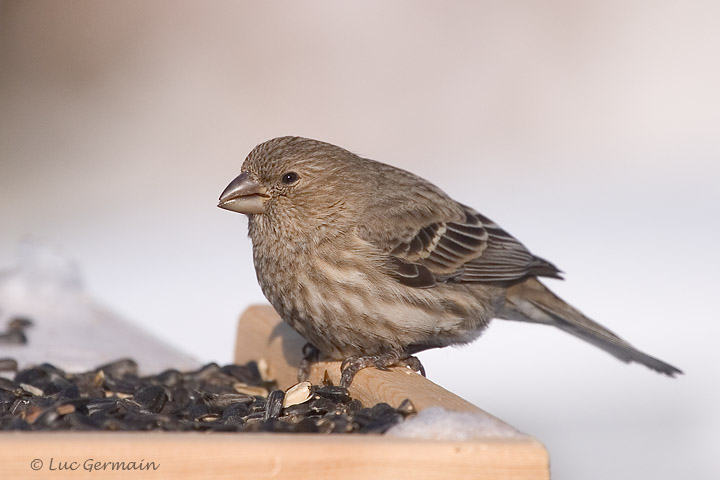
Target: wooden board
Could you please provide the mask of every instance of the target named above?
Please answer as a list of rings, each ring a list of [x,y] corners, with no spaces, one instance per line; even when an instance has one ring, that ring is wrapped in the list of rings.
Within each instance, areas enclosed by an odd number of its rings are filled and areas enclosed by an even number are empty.
[[[432,479],[501,479],[526,480],[547,478],[547,465],[544,450],[539,444],[530,442],[464,442],[412,441],[373,435],[251,434],[215,433],[211,434],[150,432],[144,433],[79,433],[3,433],[0,437],[0,471],[6,479],[27,478],[47,479],[79,478],[216,479],[338,480],[411,478],[415,480]],[[125,462],[125,467],[153,462],[158,468],[146,470],[112,470],[113,465],[105,462]],[[99,465],[90,475],[87,467],[94,466]],[[57,470],[62,465],[76,470]]]
[[[543,445],[531,437],[522,435],[498,437],[479,436],[473,440],[457,441],[400,438],[380,435],[346,435],[245,433],[141,432],[4,432],[0,434],[0,478],[76,478],[89,474],[88,478],[221,479],[335,480],[411,478],[415,480],[432,479],[454,479],[543,480],[549,478],[549,458]],[[240,319],[235,360],[239,362],[264,358],[283,386],[294,384],[303,340],[282,323],[270,307],[250,307]],[[394,369],[384,372],[374,369],[366,369],[358,373],[351,389],[352,394],[367,404],[385,401],[393,405],[409,397],[419,410],[433,406],[480,415],[501,422],[478,408],[407,369]],[[318,364],[311,374],[316,382],[325,375],[325,369],[336,382],[339,377],[339,364]]]
[[[464,399],[444,389],[421,375],[406,368],[397,367],[384,371],[374,368],[366,368],[357,373],[349,389],[352,396],[367,405],[383,402],[396,406],[406,398],[410,399],[418,411],[431,407],[440,407],[453,411],[469,413],[482,418],[485,424],[502,426],[504,430],[515,430],[510,426]],[[277,380],[282,389],[297,383],[297,373],[305,340],[280,319],[271,306],[252,306],[242,315],[238,325],[235,356],[236,363],[244,363],[251,360],[263,359],[267,364],[269,376]],[[458,473],[446,478],[514,478],[520,471],[529,478],[549,478],[549,458],[544,446],[532,437],[521,434],[515,437],[488,437],[479,432],[477,438],[462,442],[441,442],[485,452],[491,457],[483,456],[494,473],[484,476],[476,464],[469,470],[466,477]],[[327,375],[333,383],[338,384],[340,377],[340,362],[320,362],[312,367],[310,381],[315,384],[320,383]],[[417,440],[394,440],[393,449],[415,449]],[[439,453],[432,462],[448,464],[448,468],[455,468],[458,460]],[[380,450],[387,438],[383,437],[376,442]],[[500,469],[494,469],[498,462],[504,466]]]

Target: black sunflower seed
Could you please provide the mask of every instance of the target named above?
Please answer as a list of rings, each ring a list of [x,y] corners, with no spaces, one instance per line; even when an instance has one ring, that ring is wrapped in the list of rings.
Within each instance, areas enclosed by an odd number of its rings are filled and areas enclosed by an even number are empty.
[[[415,411],[410,401],[403,402],[398,409],[382,403],[367,409],[344,388],[328,385],[311,387],[311,400],[283,408],[284,392],[261,376],[257,364],[219,366],[213,362],[193,371],[183,372],[171,368],[156,375],[138,377],[138,366],[134,360],[127,358],[102,365],[93,370],[81,373],[68,373],[48,363],[19,370],[12,359],[0,359],[0,367],[15,372],[13,380],[0,376],[0,430],[101,430],[114,431],[137,430],[256,432],[341,433],[356,432],[360,433],[383,432]],[[267,397],[256,393],[270,391]]]

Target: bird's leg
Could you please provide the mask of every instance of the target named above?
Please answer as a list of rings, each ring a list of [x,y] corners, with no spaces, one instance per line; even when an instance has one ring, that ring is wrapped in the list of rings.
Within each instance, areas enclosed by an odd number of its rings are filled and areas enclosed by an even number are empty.
[[[348,389],[356,373],[362,369],[373,366],[381,370],[388,370],[389,367],[396,366],[402,366],[407,367],[425,376],[425,370],[418,358],[413,356],[407,356],[406,354],[395,352],[388,352],[380,355],[364,356],[354,356],[346,358],[341,365],[341,375],[340,386]]]
[[[302,351],[303,357],[300,364],[297,376],[299,382],[307,381],[310,375],[310,371],[313,363],[317,362],[319,358],[320,353],[318,349],[312,344],[308,342],[303,346]]]

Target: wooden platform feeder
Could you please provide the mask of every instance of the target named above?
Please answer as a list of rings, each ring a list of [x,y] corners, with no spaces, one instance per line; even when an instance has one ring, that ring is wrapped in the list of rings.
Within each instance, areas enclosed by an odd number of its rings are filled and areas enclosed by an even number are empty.
[[[108,468],[92,471],[92,478],[238,479],[338,480],[367,479],[543,479],[549,478],[549,458],[543,445],[533,438],[522,434],[493,436],[481,431],[468,440],[447,440],[428,438],[404,438],[370,434],[201,433],[192,432],[4,432],[0,434],[0,470],[2,478],[74,478],[84,475],[97,462],[153,463],[159,467],[146,470],[113,470]],[[295,384],[303,339],[281,321],[270,306],[255,306],[248,309],[239,320],[235,356],[236,364],[265,358],[269,372],[283,389]],[[419,412],[432,406],[479,416],[493,423],[512,428],[469,402],[453,394],[406,368],[394,368],[387,371],[367,368],[357,374],[350,389],[351,395],[369,406],[382,401],[396,407],[408,397]],[[312,383],[320,383],[327,374],[335,384],[339,383],[340,371],[338,362],[320,362],[312,368],[311,379]]]

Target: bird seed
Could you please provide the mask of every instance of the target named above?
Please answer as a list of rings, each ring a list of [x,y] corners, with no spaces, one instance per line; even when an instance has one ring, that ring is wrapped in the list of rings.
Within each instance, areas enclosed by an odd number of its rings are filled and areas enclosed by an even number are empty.
[[[382,433],[415,411],[408,399],[398,410],[383,402],[367,409],[344,388],[336,386],[314,386],[305,381],[283,392],[263,374],[254,361],[244,365],[218,365],[212,362],[195,371],[166,370],[156,375],[139,376],[137,363],[130,359],[119,360],[82,373],[68,373],[50,364],[45,363],[18,371],[12,359],[2,359],[8,370],[16,372],[13,379],[0,376],[0,430],[26,430],[31,431],[76,430],[136,431],[140,430],[328,433]]]

